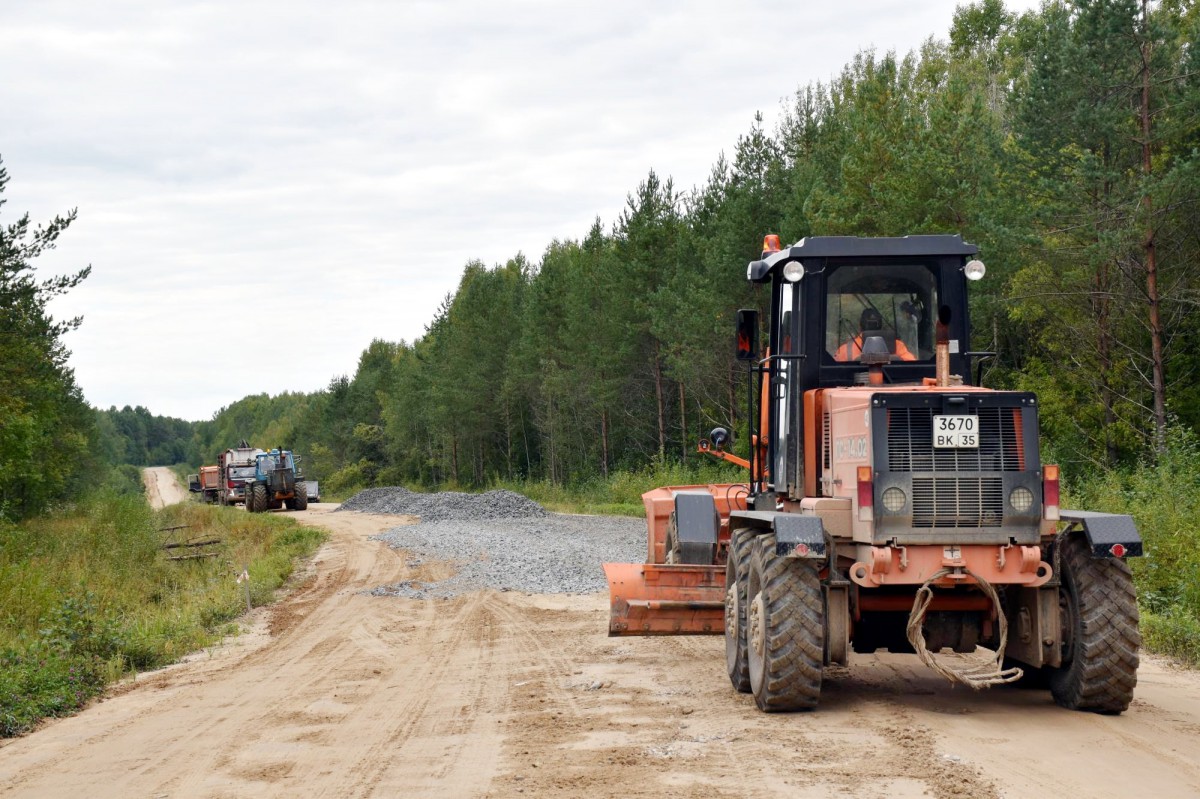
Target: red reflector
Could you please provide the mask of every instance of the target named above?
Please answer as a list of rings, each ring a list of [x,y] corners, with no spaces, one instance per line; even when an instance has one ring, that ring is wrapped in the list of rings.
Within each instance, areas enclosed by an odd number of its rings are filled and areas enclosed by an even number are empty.
[[[1110,548],[1110,553],[1115,557],[1122,558],[1126,555],[1127,551],[1126,547],[1118,542]]]
[[[799,555],[805,555],[810,551],[807,545],[803,543],[798,543],[795,548],[795,553]]]
[[[857,468],[857,483],[859,504],[860,508],[873,506],[873,476],[871,466],[861,466]]]
[[[1044,492],[1043,501],[1045,505],[1049,505],[1058,506],[1060,502],[1060,494],[1059,471],[1057,465],[1045,465],[1043,472],[1043,490]]]

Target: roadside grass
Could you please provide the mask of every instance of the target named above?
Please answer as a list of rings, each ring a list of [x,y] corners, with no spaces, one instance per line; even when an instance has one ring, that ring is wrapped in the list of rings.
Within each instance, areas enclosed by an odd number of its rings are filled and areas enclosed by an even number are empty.
[[[62,512],[22,524],[0,524],[0,718],[0,736],[9,737],[26,732],[42,718],[70,714],[122,676],[166,665],[237,630],[232,621],[246,611],[245,587],[235,579],[246,568],[252,604],[267,604],[291,573],[297,559],[313,552],[327,536],[320,530],[303,527],[283,514],[248,514],[234,509],[186,503],[153,512],[140,495],[103,491]],[[165,544],[220,539],[219,545],[164,549]],[[171,556],[212,552],[215,556],[172,561]]]

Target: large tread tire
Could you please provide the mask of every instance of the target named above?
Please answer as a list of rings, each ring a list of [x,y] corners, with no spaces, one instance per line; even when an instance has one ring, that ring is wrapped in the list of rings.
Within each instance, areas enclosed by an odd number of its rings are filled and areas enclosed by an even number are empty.
[[[265,485],[261,484],[256,484],[249,488],[246,498],[247,509],[251,512],[257,513],[266,511],[268,507],[267,490]]]
[[[793,711],[815,708],[819,701],[823,670],[825,628],[823,591],[816,567],[806,560],[780,557],[775,554],[775,534],[757,536],[753,549],[748,590],[750,605],[748,612],[748,660],[751,691],[760,710],[767,712]]]
[[[307,484],[303,481],[297,481],[295,487],[294,499],[293,504],[295,510],[302,511],[307,510],[308,504]]]
[[[753,530],[746,528],[734,529],[731,535],[726,567],[725,630],[725,641],[727,672],[733,686],[738,692],[747,693],[751,691],[747,645],[747,614],[749,603],[747,592],[749,581],[750,562],[754,543]]]
[[[1136,685],[1140,643],[1139,616],[1130,568],[1122,559],[1093,558],[1085,536],[1071,536],[1063,542],[1060,557],[1062,606],[1066,615],[1064,622],[1070,637],[1069,656],[1061,668],[1050,670],[1049,679],[1051,692],[1055,702],[1066,708],[1109,714],[1119,714],[1128,708]]]

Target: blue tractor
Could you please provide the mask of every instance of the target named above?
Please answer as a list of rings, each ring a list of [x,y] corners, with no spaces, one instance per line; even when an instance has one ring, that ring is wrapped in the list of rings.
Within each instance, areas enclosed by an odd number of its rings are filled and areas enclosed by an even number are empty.
[[[256,455],[254,480],[246,483],[246,507],[249,512],[263,512],[280,508],[286,505],[289,510],[306,510],[308,505],[308,495],[306,482],[302,478],[298,457],[293,452],[276,448]]]

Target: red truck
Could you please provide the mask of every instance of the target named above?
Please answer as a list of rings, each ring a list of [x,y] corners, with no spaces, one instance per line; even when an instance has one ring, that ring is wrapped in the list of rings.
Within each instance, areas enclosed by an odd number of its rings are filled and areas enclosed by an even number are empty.
[[[200,494],[204,502],[212,504],[219,501],[220,484],[219,466],[202,466],[197,474],[188,475],[189,491],[196,494]]]

